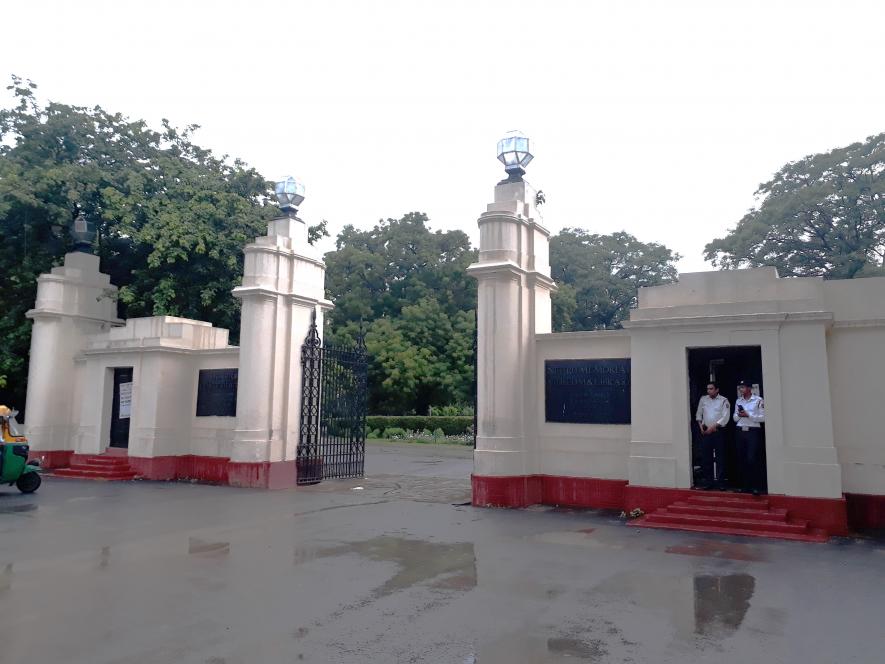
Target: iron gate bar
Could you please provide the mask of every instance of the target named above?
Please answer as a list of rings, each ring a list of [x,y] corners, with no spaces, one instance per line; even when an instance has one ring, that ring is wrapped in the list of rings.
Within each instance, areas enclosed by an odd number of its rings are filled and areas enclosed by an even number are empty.
[[[319,337],[314,311],[309,332],[302,348],[302,415],[297,460],[297,484],[313,484],[328,478],[362,477],[364,473],[365,447],[365,424],[367,400],[367,356],[363,333],[361,328],[355,349],[323,345]]]

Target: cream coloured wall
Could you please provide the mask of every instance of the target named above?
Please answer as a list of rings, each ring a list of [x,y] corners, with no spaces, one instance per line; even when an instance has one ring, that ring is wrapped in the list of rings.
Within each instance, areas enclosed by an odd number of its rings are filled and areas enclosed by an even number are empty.
[[[824,282],[825,302],[836,318],[827,336],[827,351],[829,359],[834,438],[842,471],[844,492],[879,495],[885,494],[885,429],[880,413],[885,403],[885,277]]]
[[[133,367],[133,389],[128,454],[134,457],[154,457],[193,454],[211,456],[229,456],[236,421],[234,417],[195,417],[199,369],[238,368],[239,348],[227,346],[227,330],[212,327],[209,323],[173,317],[160,316],[127,320],[126,326],[90,338],[79,362],[82,367],[81,378],[75,389],[81,395],[80,408],[74,422],[78,423],[75,450],[82,454],[100,454],[109,447],[114,368]]]
[[[536,338],[536,371],[539,378],[535,383],[533,419],[537,426],[533,433],[537,443],[534,450],[537,457],[536,465],[540,474],[575,477],[588,477],[627,480],[631,436],[630,425],[606,425],[545,422],[545,407],[544,364],[546,360],[630,358],[630,336],[625,330],[612,331],[578,332],[551,334],[539,334]]]

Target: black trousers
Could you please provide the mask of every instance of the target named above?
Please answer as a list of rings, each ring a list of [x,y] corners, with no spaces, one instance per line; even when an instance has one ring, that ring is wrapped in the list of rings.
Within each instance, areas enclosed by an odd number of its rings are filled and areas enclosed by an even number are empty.
[[[736,445],[740,466],[742,487],[749,490],[764,491],[766,482],[764,462],[764,444],[760,428],[750,428],[745,432],[739,427],[736,432]]]
[[[701,456],[700,463],[704,484],[713,485],[720,488],[724,488],[725,468],[725,437],[722,430],[718,430],[708,435],[700,435]],[[714,476],[714,452],[715,456],[716,471]]]

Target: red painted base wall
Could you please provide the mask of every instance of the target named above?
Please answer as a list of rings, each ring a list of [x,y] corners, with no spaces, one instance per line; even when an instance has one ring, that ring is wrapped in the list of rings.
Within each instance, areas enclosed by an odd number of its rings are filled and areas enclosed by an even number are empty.
[[[496,477],[472,475],[473,505],[495,507],[523,507],[533,504],[612,509],[629,511],[637,507],[647,513],[692,495],[692,490],[633,486],[622,480],[564,477],[543,475]],[[793,516],[808,520],[814,527],[826,529],[831,535],[846,535],[849,531],[849,525],[854,528],[885,527],[885,496],[859,496],[849,494],[846,498],[829,499],[768,495],[771,507],[788,509]]]
[[[248,463],[232,462],[227,457],[212,457],[192,455],[144,457],[127,456],[127,460],[130,467],[138,473],[139,478],[162,481],[191,480],[203,483],[269,489],[281,489],[294,487],[296,483],[296,470],[295,461]],[[29,457],[40,461],[44,469],[65,468],[69,466],[75,456],[72,451],[32,451]]]
[[[41,467],[45,469],[64,468],[69,466],[71,457],[73,454],[73,450],[55,450],[51,451],[41,450],[29,450],[29,460],[36,460],[40,462]]]

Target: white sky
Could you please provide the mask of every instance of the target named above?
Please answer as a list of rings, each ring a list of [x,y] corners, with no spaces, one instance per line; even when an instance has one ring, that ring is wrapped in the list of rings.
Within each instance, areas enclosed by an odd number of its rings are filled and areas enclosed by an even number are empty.
[[[428,212],[433,229],[462,229],[477,242],[476,222],[503,171],[494,156],[496,142],[508,129],[519,128],[532,138],[535,156],[526,178],[545,191],[544,223],[553,231],[573,225],[597,232],[627,231],[646,241],[659,241],[682,254],[681,271],[703,270],[702,246],[734,225],[753,203],[753,191],[787,161],[859,140],[885,130],[885,3],[879,2],[708,2],[523,2],[447,1],[185,2],[53,2],[5,2],[0,17],[0,75],[5,82],[11,72],[38,82],[40,97],[73,104],[98,105],[158,124],[162,116],[176,124],[199,123],[198,144],[242,158],[272,180],[291,173],[305,182],[308,196],[300,211],[310,224],[326,218],[334,235],[347,222],[366,229],[379,220],[415,210]]]

